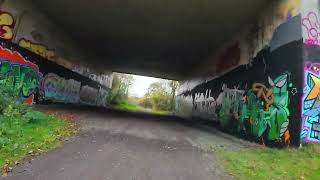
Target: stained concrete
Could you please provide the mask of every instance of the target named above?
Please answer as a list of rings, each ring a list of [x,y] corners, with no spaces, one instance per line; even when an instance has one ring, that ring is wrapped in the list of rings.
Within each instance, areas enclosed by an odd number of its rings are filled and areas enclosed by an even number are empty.
[[[30,0],[63,30],[83,47],[91,52],[98,57],[96,62],[94,57],[87,62],[93,64],[98,69],[111,69],[115,71],[133,73],[143,75],[173,79],[184,79],[196,66],[200,66],[202,61],[206,60],[208,56],[214,54],[217,49],[226,41],[230,39],[248,24],[254,22],[258,14],[271,1],[263,0],[163,0],[130,0],[126,1],[110,0],[76,0]]]

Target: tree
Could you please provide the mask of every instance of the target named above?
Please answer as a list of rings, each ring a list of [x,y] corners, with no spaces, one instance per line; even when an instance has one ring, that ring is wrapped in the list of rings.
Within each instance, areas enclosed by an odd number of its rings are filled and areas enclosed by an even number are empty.
[[[117,104],[122,102],[128,99],[128,95],[129,89],[132,84],[134,80],[133,76],[128,74],[116,73],[113,74],[112,91],[111,100],[111,104]]]
[[[174,110],[176,102],[175,104],[175,100],[177,88],[179,87],[179,82],[177,81],[172,80],[168,83],[170,84],[170,88],[171,92],[170,91],[171,95],[170,93],[171,97],[171,104],[170,102],[171,106],[171,110]]]
[[[141,100],[141,105],[147,105],[151,104],[153,109],[167,111],[174,110],[175,104],[175,98],[176,92],[178,85],[178,81],[173,81],[164,80],[157,82],[153,83],[149,86],[148,91],[145,96],[145,100],[144,98],[142,102]]]

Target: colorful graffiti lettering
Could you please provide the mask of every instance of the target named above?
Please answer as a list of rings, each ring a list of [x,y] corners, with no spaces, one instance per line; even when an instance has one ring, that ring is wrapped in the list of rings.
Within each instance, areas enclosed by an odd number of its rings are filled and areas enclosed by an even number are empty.
[[[6,86],[11,88],[20,95],[22,99],[24,99],[27,104],[33,104],[34,93],[39,84],[41,76],[39,72],[39,69],[37,65],[25,60],[18,52],[12,52],[8,49],[4,49],[0,47],[0,86]]]
[[[96,105],[96,103],[98,95],[98,90],[95,88],[88,86],[82,86],[80,92],[80,101],[85,104],[92,105]]]
[[[233,89],[229,89],[224,85],[222,94],[223,102],[219,114],[219,118],[221,126],[237,132],[243,132],[246,134],[262,140],[273,141],[280,141],[284,144],[288,144],[290,141],[290,134],[288,129],[289,121],[288,98],[288,89],[291,85],[288,81],[289,77],[289,73],[284,73],[276,78],[274,81],[269,77],[270,88],[268,88],[264,85],[260,83],[255,83],[249,91],[238,90],[237,88]]]
[[[305,37],[305,43],[311,45],[320,45],[320,24],[317,13],[313,12],[309,12],[306,17],[305,16],[302,20],[302,24],[305,29],[307,33],[307,37]]]
[[[41,98],[45,99],[46,100],[51,100],[56,102],[71,103],[78,103],[79,101],[79,95],[80,91],[81,83],[72,79],[65,79],[57,75],[52,73],[48,73],[43,79],[40,86],[40,92]]]
[[[14,28],[14,23],[15,25],[14,19],[12,15],[6,12],[0,12],[0,37],[7,40],[12,40],[14,36],[13,30]]]
[[[45,58],[50,60],[54,60],[56,56],[55,52],[53,50],[49,50],[45,45],[40,44],[31,42],[31,41],[25,39],[21,39],[19,42],[19,46],[27,49]]]
[[[320,64],[314,63],[312,63],[307,66],[305,66],[304,71],[304,89],[302,113],[302,120],[303,118],[301,136],[303,142],[310,143],[320,143],[320,87],[320,72],[319,70]]]

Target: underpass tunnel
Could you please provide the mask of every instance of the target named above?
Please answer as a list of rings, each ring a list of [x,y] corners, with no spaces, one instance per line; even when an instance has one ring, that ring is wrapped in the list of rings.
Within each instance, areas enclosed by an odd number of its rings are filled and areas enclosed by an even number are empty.
[[[176,99],[175,115],[188,119],[202,119],[216,122],[225,131],[266,143],[285,145],[291,144],[297,146],[303,143],[320,143],[320,121],[318,108],[319,58],[319,2],[315,0],[280,0],[276,1],[236,0],[219,1],[215,0],[127,1],[113,1],[57,0],[53,1],[35,0],[0,0],[0,84],[8,84],[21,95],[22,100],[29,104],[51,102],[105,107],[109,106],[108,98],[111,92],[114,71],[180,81]]]

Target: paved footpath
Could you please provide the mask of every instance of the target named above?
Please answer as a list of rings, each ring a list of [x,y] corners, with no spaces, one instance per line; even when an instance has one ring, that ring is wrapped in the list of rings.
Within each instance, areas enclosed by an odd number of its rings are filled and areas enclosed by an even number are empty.
[[[237,139],[218,131],[213,128],[204,128],[191,122],[184,121],[174,117],[158,116],[142,113],[138,114],[121,112],[117,111],[75,107],[42,106],[37,108],[41,110],[48,109],[59,112],[66,112],[75,114],[77,122],[81,125],[81,131],[77,136],[66,140],[63,146],[35,158],[31,161],[14,168],[14,171],[7,177],[1,179],[12,180],[201,180],[230,179],[213,153],[208,151],[209,145],[218,146],[223,146],[227,148],[241,148],[245,146],[251,146],[251,144]]]

